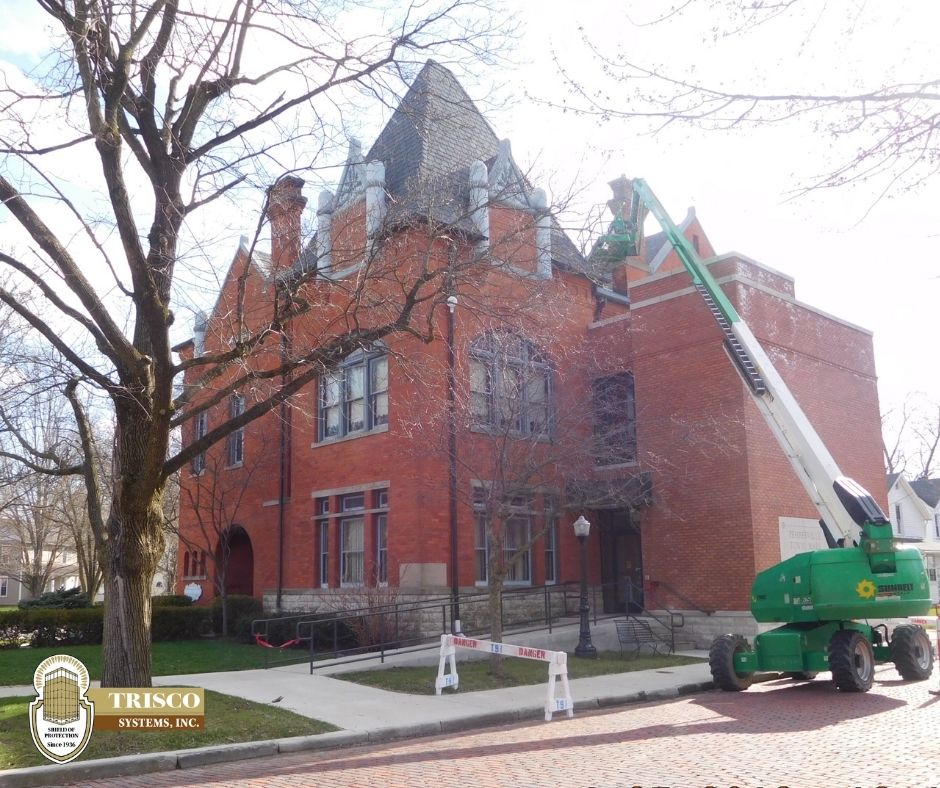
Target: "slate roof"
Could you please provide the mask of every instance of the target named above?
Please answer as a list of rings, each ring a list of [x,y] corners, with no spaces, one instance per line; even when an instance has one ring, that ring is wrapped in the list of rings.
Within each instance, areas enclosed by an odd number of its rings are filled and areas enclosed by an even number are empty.
[[[470,234],[474,232],[467,216],[469,167],[476,160],[484,161],[491,171],[499,153],[499,138],[451,71],[430,59],[421,70],[399,105],[363,160],[384,162],[385,168],[386,190],[391,200],[389,220],[405,222],[414,217],[431,215],[436,220],[457,226]],[[590,272],[586,260],[559,224],[553,220],[552,233],[552,259],[563,267],[584,273]],[[522,189],[532,189],[517,169],[516,176]]]
[[[365,161],[383,161],[386,169],[386,187],[391,197],[402,196],[409,178],[414,177],[421,179],[444,176],[467,167],[475,160],[487,160],[496,156],[499,142],[497,136],[452,73],[433,60],[429,60],[419,73],[400,104],[366,156]]]
[[[940,500],[940,477],[933,479],[919,479],[910,482],[911,486],[920,498],[932,508],[935,508]]]

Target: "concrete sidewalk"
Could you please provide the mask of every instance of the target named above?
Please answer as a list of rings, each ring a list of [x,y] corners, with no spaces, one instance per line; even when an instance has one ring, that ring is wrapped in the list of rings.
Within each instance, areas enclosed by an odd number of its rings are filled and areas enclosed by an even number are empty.
[[[548,684],[544,684],[462,694],[418,697],[371,688],[334,678],[337,673],[383,667],[377,659],[355,663],[324,665],[312,676],[306,664],[259,670],[153,677],[156,686],[196,686],[262,703],[276,706],[338,726],[342,731],[284,740],[213,746],[185,751],[139,755],[0,772],[0,787],[60,785],[106,777],[134,775],[308,749],[322,749],[446,733],[491,725],[543,719]],[[704,663],[570,680],[575,712],[675,696],[712,688],[708,664]],[[533,633],[506,639],[542,648],[566,648],[577,642],[576,632],[556,630],[552,635]],[[409,664],[438,665],[437,649],[386,656],[385,667]],[[33,695],[33,687],[2,687],[0,696]],[[604,627],[600,627],[594,642],[602,649],[608,649]],[[556,711],[553,722],[560,725],[566,713]],[[687,655],[707,658],[706,652],[679,652]],[[474,652],[458,652],[458,669],[465,656]]]

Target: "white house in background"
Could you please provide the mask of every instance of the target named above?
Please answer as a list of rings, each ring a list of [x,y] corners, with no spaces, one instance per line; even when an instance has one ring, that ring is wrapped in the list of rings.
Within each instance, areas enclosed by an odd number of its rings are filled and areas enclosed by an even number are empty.
[[[892,474],[887,476],[889,515],[896,538],[918,548],[923,553],[931,585],[931,596],[936,601],[940,600],[940,585],[937,580],[940,569],[940,479],[926,479],[909,482],[903,474]]]

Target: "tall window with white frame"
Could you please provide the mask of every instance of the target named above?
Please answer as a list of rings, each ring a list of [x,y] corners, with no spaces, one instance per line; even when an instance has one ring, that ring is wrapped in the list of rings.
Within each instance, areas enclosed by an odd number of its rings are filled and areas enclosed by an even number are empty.
[[[364,562],[365,496],[363,492],[344,496],[340,500],[340,510],[343,515],[340,520],[340,586],[345,587],[356,587],[363,585]],[[356,512],[356,516],[344,516]]]
[[[470,375],[471,409],[473,420],[479,427],[495,429],[508,429],[513,432],[529,435],[548,435],[551,429],[551,382],[550,367],[535,346],[513,334],[497,332],[490,332],[473,341],[470,351]]]
[[[231,433],[228,437],[227,447],[228,451],[228,466],[237,466],[242,464],[244,460],[244,426]],[[233,393],[230,400],[229,414],[230,418],[236,418],[244,413],[246,404],[244,395]]]
[[[193,428],[193,442],[197,441],[204,437],[208,431],[208,411],[201,411],[195,418]],[[194,457],[192,461],[192,473],[196,475],[200,474],[205,468],[205,453],[203,452]]]
[[[4,597],[8,596],[9,586],[8,577],[4,576],[0,576],[0,597]]]
[[[940,540],[940,514],[934,514],[934,536]]]
[[[347,358],[337,370],[330,374],[322,376],[319,382],[319,440],[323,441],[368,432],[382,427],[388,423],[389,414],[388,401],[388,355],[383,347],[370,352],[358,351]]]

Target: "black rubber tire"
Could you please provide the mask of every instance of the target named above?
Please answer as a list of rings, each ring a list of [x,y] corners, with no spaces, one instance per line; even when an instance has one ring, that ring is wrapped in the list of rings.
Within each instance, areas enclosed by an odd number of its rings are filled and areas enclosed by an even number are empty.
[[[800,671],[798,672],[789,672],[784,675],[796,681],[809,681],[814,680],[817,676],[819,672],[811,671]]]
[[[852,630],[838,630],[831,639],[828,650],[830,667],[835,684],[841,692],[866,692],[872,687],[874,675],[874,653],[870,642],[862,633]]]
[[[933,668],[934,657],[933,650],[929,637],[923,627],[914,625],[902,625],[895,628],[890,643],[892,659],[899,674],[906,680],[918,681],[925,680],[931,676]]]
[[[734,670],[734,654],[751,650],[746,640],[743,636],[735,634],[726,634],[719,637],[713,642],[709,654],[709,665],[714,682],[721,689],[725,691],[742,691],[747,689],[753,681],[754,673],[741,674]]]

